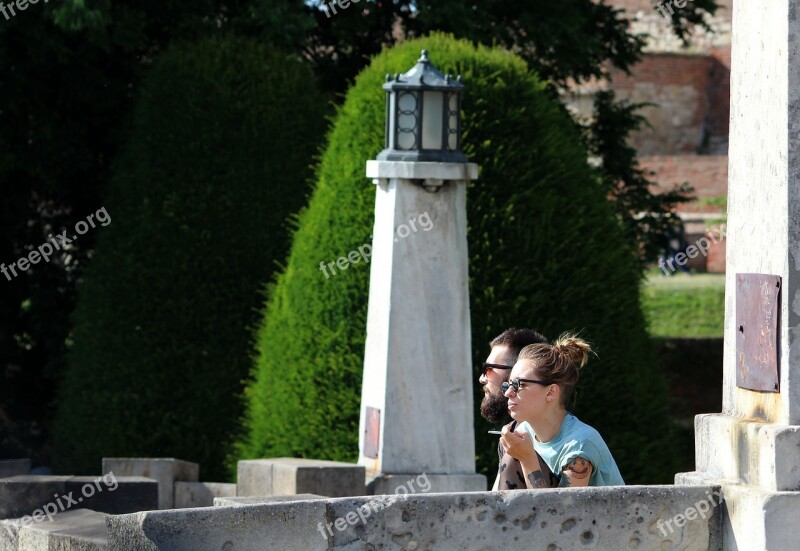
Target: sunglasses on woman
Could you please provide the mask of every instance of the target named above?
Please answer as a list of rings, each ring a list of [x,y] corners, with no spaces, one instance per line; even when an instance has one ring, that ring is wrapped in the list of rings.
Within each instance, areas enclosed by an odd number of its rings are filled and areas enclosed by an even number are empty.
[[[541,385],[545,386],[549,386],[552,382],[529,379],[521,378],[515,378],[509,382],[505,382],[501,384],[502,393],[505,394],[509,388],[513,389],[514,393],[518,394],[520,390],[520,383],[532,383]]]

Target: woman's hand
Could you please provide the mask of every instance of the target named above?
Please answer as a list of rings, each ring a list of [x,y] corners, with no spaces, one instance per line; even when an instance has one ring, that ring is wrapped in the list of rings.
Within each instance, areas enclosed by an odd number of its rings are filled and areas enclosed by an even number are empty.
[[[536,455],[530,436],[523,432],[519,433],[511,431],[511,424],[503,427],[500,441],[506,452],[523,464],[534,465],[538,465],[538,461]]]

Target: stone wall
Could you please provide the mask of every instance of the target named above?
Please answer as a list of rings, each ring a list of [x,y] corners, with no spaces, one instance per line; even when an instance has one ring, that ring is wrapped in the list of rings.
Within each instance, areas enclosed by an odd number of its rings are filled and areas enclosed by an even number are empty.
[[[426,550],[431,549],[485,550],[504,549],[579,550],[685,550],[702,551],[719,549],[719,499],[714,486],[631,486],[627,487],[581,488],[528,491],[453,493],[346,498],[138,513],[108,518],[109,550],[158,550],[235,549],[239,551],[273,549],[310,551],[340,549]]]

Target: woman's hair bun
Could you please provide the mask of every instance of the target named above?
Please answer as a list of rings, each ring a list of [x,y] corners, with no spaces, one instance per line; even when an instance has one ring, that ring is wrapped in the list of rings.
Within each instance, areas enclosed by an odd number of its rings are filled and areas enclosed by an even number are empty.
[[[553,347],[561,353],[567,356],[572,363],[576,364],[579,368],[584,366],[588,362],[589,354],[593,353],[592,349],[589,343],[575,335],[570,333],[564,333],[554,342]]]

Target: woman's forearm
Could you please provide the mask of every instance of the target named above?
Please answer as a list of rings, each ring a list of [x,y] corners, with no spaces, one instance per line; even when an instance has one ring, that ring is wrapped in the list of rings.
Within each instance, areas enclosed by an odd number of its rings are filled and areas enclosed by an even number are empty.
[[[525,475],[526,487],[530,489],[547,488],[551,487],[549,481],[541,469],[538,461],[534,460],[533,462],[528,461],[520,462],[522,466]]]

